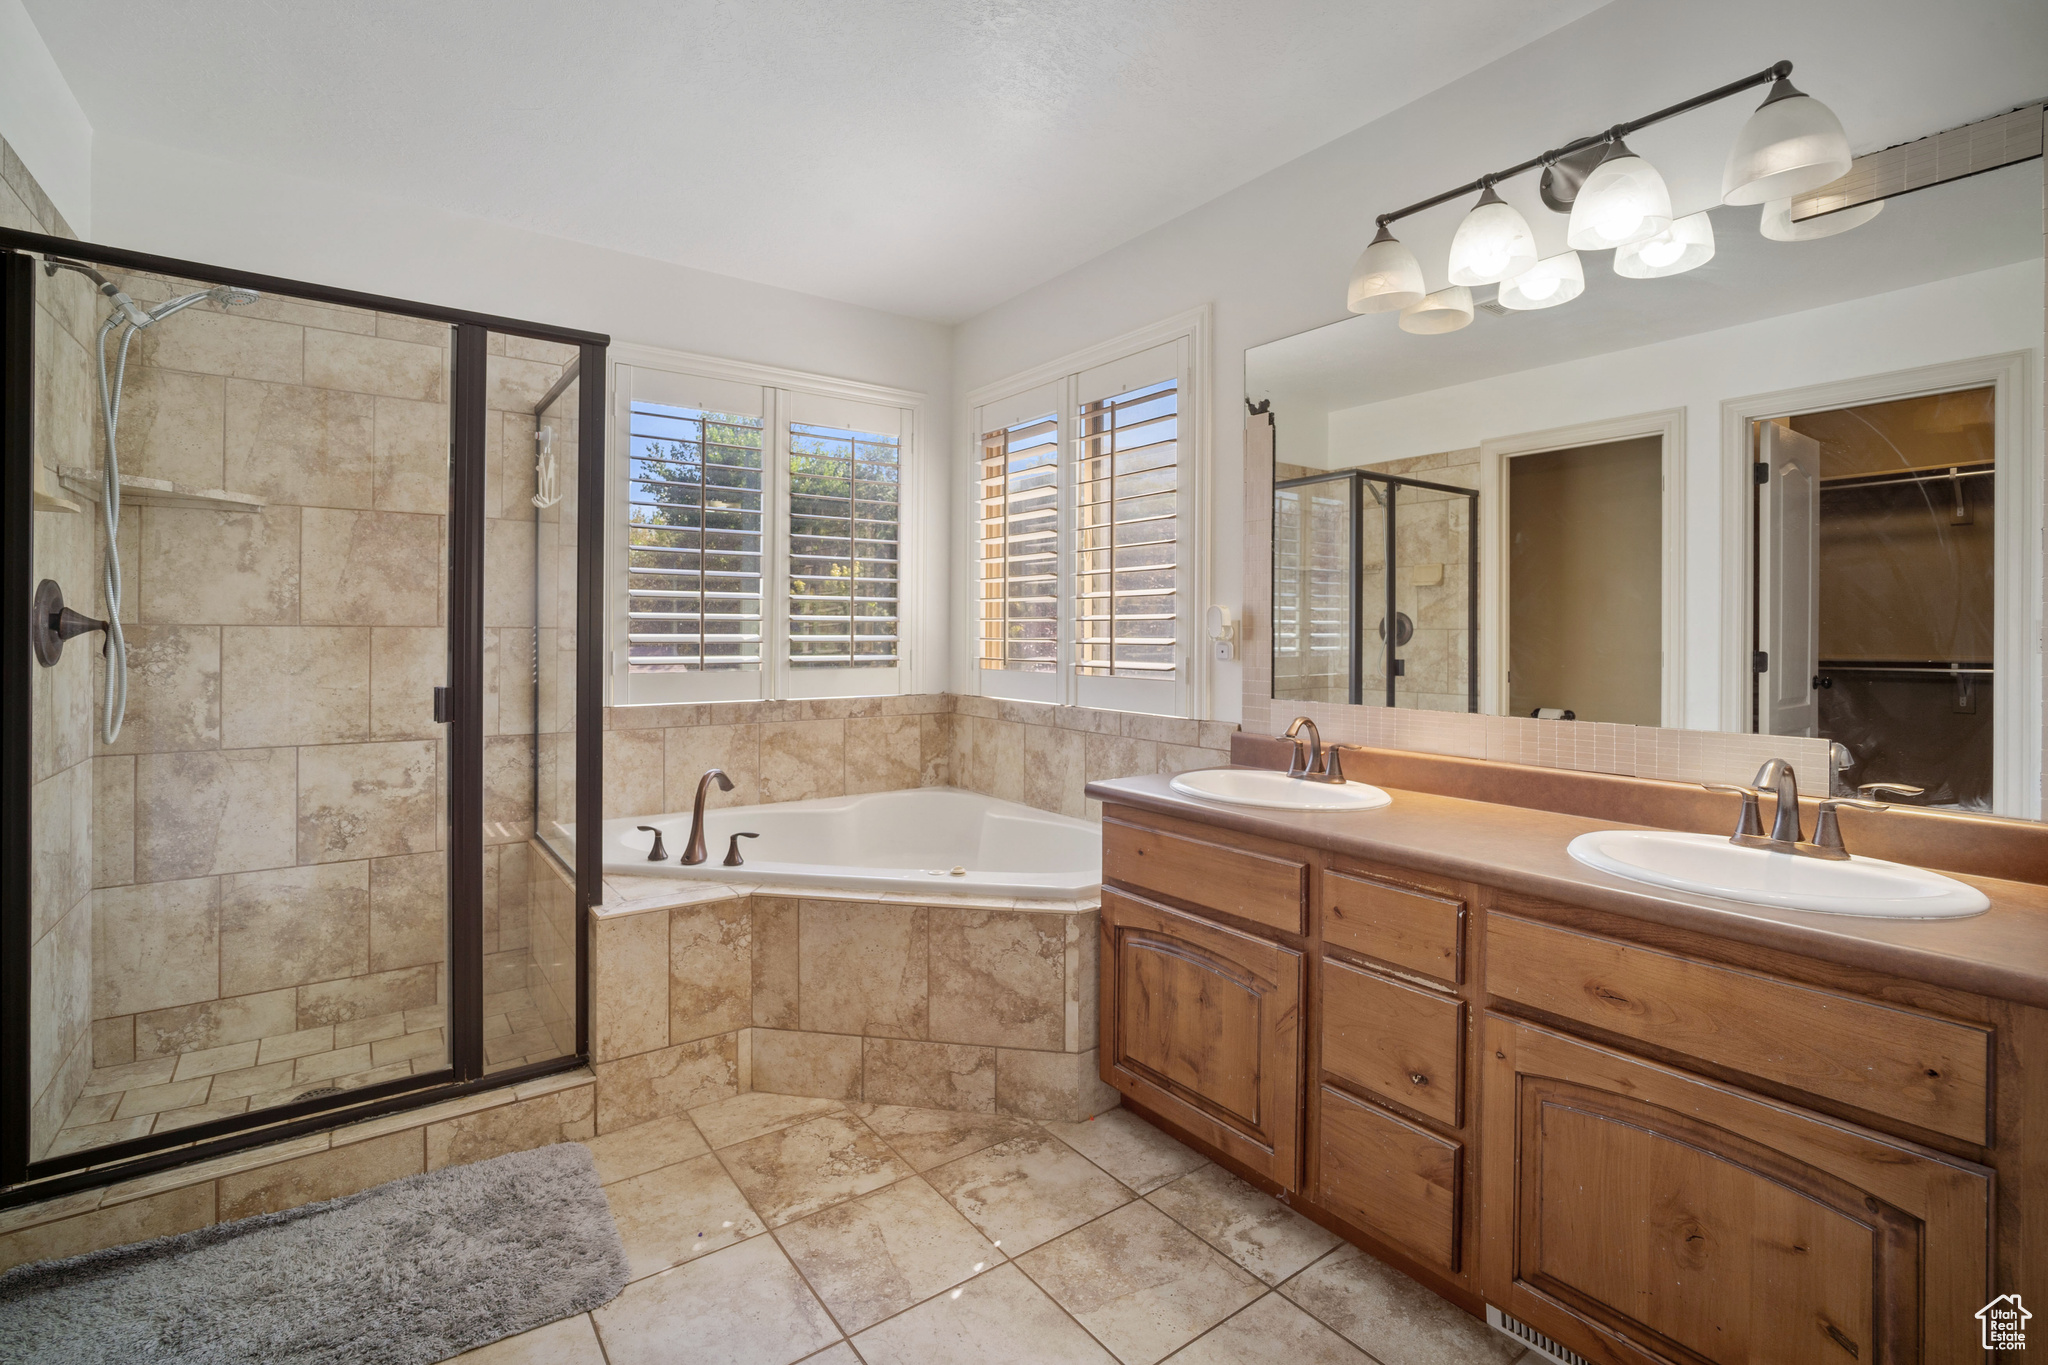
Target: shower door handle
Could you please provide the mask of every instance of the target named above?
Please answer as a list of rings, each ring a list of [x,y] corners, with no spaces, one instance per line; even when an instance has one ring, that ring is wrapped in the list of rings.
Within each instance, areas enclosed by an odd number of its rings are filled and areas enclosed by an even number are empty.
[[[449,687],[437,686],[433,688],[433,721],[438,724],[445,724],[450,720]]]

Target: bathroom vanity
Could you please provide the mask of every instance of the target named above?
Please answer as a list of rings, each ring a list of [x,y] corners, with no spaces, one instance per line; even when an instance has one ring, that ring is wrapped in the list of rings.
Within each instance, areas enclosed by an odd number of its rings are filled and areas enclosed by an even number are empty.
[[[1588,1360],[1604,1362],[1933,1362],[1983,1358],[1976,1312],[1999,1293],[2048,1298],[2048,886],[1968,875],[1992,902],[1986,914],[1947,922],[1876,921],[1767,909],[1637,885],[1572,862],[1565,845],[1586,831],[1643,821],[1707,829],[1722,800],[1668,785],[1356,749],[1346,770],[1391,789],[1393,805],[1376,811],[1302,814],[1192,800],[1153,776],[1090,785],[1104,805],[1100,1073],[1134,1108],[1298,1209],[1478,1314],[1493,1307]],[[2012,825],[2014,845],[1988,820],[1950,840],[1996,872],[2043,866],[2039,827]],[[1269,759],[1245,736],[1239,762]]]

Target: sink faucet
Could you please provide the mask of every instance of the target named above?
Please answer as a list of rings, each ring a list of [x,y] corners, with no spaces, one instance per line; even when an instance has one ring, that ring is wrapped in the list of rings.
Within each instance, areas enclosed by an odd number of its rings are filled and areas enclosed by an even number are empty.
[[[685,865],[703,864],[707,859],[708,854],[704,833],[704,820],[707,789],[712,781],[716,780],[722,792],[731,792],[733,783],[723,770],[715,767],[705,771],[697,785],[693,809],[691,828],[687,849],[679,861]]]
[[[1287,775],[1307,780],[1337,784],[1346,783],[1338,748],[1333,744],[1326,749],[1321,740],[1318,728],[1310,717],[1296,717],[1283,736],[1293,742],[1293,753]],[[1299,734],[1305,727],[1310,737],[1305,750]]]
[[[1762,765],[1750,785],[1712,783],[1702,784],[1706,789],[1734,793],[1743,797],[1737,829],[1728,841],[1737,845],[1827,860],[1849,860],[1840,832],[1836,810],[1844,806],[1859,810],[1884,811],[1890,808],[1887,804],[1866,799],[1831,797],[1819,802],[1814,840],[1807,843],[1802,832],[1795,772],[1783,759],[1771,758]],[[1922,789],[1901,784],[1871,783],[1857,789],[1865,798],[1876,791],[1918,796]],[[1758,798],[1768,790],[1774,797],[1775,805],[1772,831],[1767,837],[1762,830]]]

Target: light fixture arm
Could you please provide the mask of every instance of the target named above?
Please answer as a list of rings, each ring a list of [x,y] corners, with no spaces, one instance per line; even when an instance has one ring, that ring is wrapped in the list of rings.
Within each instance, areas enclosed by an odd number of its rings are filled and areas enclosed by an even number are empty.
[[[1794,67],[1790,60],[1781,60],[1764,70],[1631,121],[1617,124],[1598,134],[1586,136],[1499,171],[1483,175],[1470,182],[1389,213],[1378,215],[1375,222],[1383,230],[1394,221],[1476,192],[1483,191],[1503,181],[1599,145],[1616,142],[1644,128],[1756,87],[1788,79]]]

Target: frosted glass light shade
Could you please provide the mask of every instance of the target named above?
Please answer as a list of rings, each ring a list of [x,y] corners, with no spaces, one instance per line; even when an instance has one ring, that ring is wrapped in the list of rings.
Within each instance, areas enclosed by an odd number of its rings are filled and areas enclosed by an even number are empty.
[[[1521,213],[1503,201],[1489,185],[1476,205],[1459,226],[1451,244],[1449,256],[1449,279],[1453,284],[1470,286],[1493,283],[1514,277],[1537,262],[1537,250],[1532,231]]]
[[[1457,330],[1471,323],[1475,314],[1470,288],[1460,285],[1455,285],[1431,294],[1401,310],[1399,325],[1405,331],[1418,334],[1439,334]]]
[[[1878,200],[1796,222],[1791,217],[1792,200],[1788,198],[1767,203],[1762,210],[1760,228],[1762,235],[1770,240],[1792,242],[1817,240],[1848,231],[1873,219],[1883,209],[1884,201]]]
[[[1782,77],[1740,132],[1724,167],[1723,202],[1732,205],[1758,204],[1794,197],[1827,184],[1848,172],[1852,160],[1848,141],[1839,119],[1821,102],[1800,92]]]
[[[1422,300],[1426,292],[1419,263],[1412,252],[1391,235],[1384,224],[1354,266],[1347,294],[1347,307],[1350,312],[1359,314],[1384,312],[1407,307]]]
[[[1716,251],[1710,217],[1705,211],[1676,219],[1668,229],[1654,237],[1618,248],[1613,262],[1616,274],[1629,278],[1658,278],[1684,273],[1710,261]]]
[[[1556,306],[1578,297],[1584,288],[1583,266],[1577,252],[1567,251],[1542,260],[1514,279],[1502,285],[1496,301],[1505,308],[1516,310],[1534,310]]]
[[[1601,163],[1590,173],[1576,194],[1567,227],[1567,245],[1576,250],[1611,249],[1654,236],[1670,226],[1672,211],[1668,190],[1659,172],[1616,140]]]

